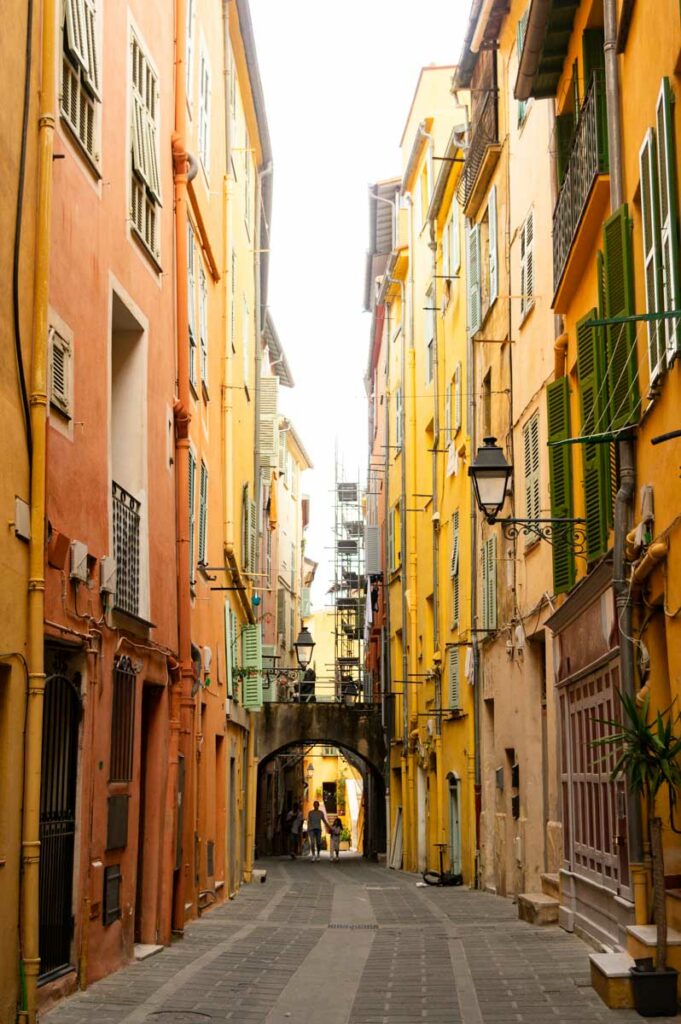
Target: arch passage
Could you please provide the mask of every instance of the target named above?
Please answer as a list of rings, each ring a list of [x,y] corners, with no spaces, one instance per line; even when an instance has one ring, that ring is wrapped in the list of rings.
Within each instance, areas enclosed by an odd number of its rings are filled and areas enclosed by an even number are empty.
[[[362,772],[364,784],[365,824],[364,856],[374,859],[386,850],[384,764],[385,760],[385,743],[379,708],[355,708],[337,704],[273,704],[265,704],[257,719],[255,743],[259,763],[258,778],[258,804],[256,832],[256,845],[259,856],[282,852],[273,835],[274,818],[272,808],[276,806],[277,812],[284,815],[296,789],[294,784],[276,794],[272,792],[273,778],[268,766],[277,755],[289,748],[302,748],[314,744],[329,744],[347,751]]]

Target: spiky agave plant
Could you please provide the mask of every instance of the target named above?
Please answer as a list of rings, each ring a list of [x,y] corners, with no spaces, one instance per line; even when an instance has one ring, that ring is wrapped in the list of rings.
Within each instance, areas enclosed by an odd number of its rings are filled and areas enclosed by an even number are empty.
[[[681,784],[681,768],[677,760],[681,752],[681,739],[674,732],[681,718],[681,714],[672,715],[671,706],[657,713],[649,722],[650,694],[646,695],[640,706],[635,698],[618,691],[624,714],[624,721],[605,719],[595,720],[615,731],[592,742],[594,746],[612,745],[617,760],[609,776],[612,782],[622,774],[626,774],[630,793],[645,799],[650,839],[653,874],[653,900],[657,942],[656,971],[666,970],[667,933],[662,836],[662,819],[656,812],[656,798],[663,788],[667,788],[671,818]]]

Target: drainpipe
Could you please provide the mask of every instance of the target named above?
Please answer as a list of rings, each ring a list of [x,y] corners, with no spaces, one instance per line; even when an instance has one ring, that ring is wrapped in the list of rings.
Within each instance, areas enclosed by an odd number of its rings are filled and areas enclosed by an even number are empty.
[[[170,794],[178,794],[179,770],[179,755],[183,755],[185,768],[182,847],[180,863],[175,880],[173,903],[173,931],[182,933],[184,928],[187,884],[194,885],[194,811],[190,797],[194,790],[194,731],[195,703],[192,697],[193,673],[191,658],[191,618],[189,542],[189,425],[191,420],[189,386],[188,305],[187,287],[188,157],[186,149],[186,85],[185,64],[186,42],[186,0],[176,0],[176,19],[175,129],[172,137],[175,205],[176,299],[178,397],[175,403],[175,446],[177,557],[178,641],[180,685],[175,684],[171,690],[170,763],[173,768],[169,782]]]
[[[45,683],[44,652],[45,571],[44,565],[46,498],[47,357],[49,265],[51,236],[53,144],[55,121],[55,81],[56,75],[55,0],[44,0],[42,7],[42,65],[38,138],[38,203],[34,252],[34,281],[31,374],[30,419],[33,442],[30,469],[30,519],[28,605],[28,687],[25,728],[24,771],[24,796],[22,830],[21,931],[22,962],[26,989],[25,1004],[19,1012],[19,1018],[32,1024],[36,1021],[37,999],[37,983],[40,967],[39,944],[39,878],[40,836],[39,832],[43,711]]]
[[[635,454],[633,441],[618,441],[618,452],[620,471],[620,486],[616,496],[614,518],[613,582],[615,593],[620,636],[620,651],[623,692],[633,697],[635,693],[635,675],[632,637],[632,606],[626,574],[625,546],[627,533],[631,527],[635,486]],[[616,49],[617,31],[617,0],[604,0],[604,48],[611,200],[611,210],[617,210],[624,202],[618,58]],[[643,843],[640,800],[633,798],[628,801],[628,826],[629,858],[633,868],[643,862]]]
[[[440,516],[438,498],[438,461],[440,434],[439,399],[439,372],[437,314],[437,254],[436,223],[433,219],[430,223],[430,239],[429,246],[432,255],[433,305],[435,307],[433,341],[433,443],[432,464],[432,537],[433,583],[433,644],[434,652],[440,653],[439,598],[439,558]]]

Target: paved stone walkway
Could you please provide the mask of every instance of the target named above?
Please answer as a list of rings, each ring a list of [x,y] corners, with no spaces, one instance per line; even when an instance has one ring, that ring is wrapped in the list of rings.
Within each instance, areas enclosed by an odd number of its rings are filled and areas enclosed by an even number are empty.
[[[556,927],[537,928],[518,921],[515,906],[508,900],[462,889],[424,889],[416,886],[417,876],[397,873],[348,855],[339,863],[279,860],[259,862],[268,869],[267,883],[244,887],[234,901],[218,907],[187,928],[185,938],[153,958],[129,966],[61,1004],[41,1019],[48,1024],[399,1024],[619,1024],[643,1020],[633,1011],[608,1011],[589,985],[588,946]]]

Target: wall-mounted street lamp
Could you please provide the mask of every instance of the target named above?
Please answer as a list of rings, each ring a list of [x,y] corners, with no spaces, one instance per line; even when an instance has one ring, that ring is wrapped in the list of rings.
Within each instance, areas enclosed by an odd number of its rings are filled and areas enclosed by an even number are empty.
[[[295,642],[293,645],[300,668],[304,670],[308,669],[315,643],[307,627],[301,624],[301,629]]]
[[[498,518],[504,503],[509,483],[513,473],[513,466],[506,461],[503,451],[496,443],[496,437],[486,437],[482,447],[478,448],[475,459],[467,472],[472,480],[477,505],[490,525],[499,523],[506,538],[512,541],[521,535],[526,536],[533,535],[550,543],[557,541],[568,546],[575,554],[584,554],[586,543],[585,520],[578,518],[549,518],[523,519],[512,517]]]

